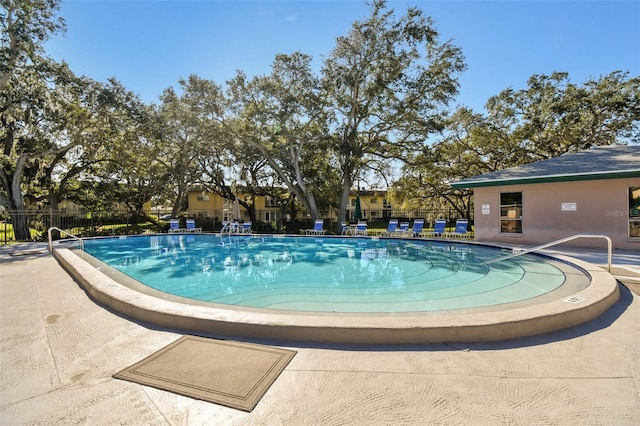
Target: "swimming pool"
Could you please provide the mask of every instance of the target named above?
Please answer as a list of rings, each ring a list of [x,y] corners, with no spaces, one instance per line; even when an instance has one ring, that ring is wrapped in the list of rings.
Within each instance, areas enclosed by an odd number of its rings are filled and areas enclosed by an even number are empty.
[[[583,271],[568,264],[533,255],[527,255],[489,265],[481,264],[505,255],[505,251],[494,247],[452,242],[405,239],[389,239],[275,236],[226,236],[197,234],[99,239],[85,241],[85,251],[108,265],[153,289],[183,298],[226,305],[286,311],[362,313],[431,312],[496,306],[521,302],[546,296],[571,280],[574,290],[584,289],[590,282]]]
[[[411,239],[270,236],[156,235],[84,240],[88,252],[66,247],[52,248],[53,255],[95,301],[128,318],[158,327],[224,337],[325,343],[394,344],[494,341],[546,333],[591,321],[611,307],[620,298],[616,279],[600,267],[572,258],[552,258],[545,256],[526,256],[487,265],[481,263],[511,251],[483,245]],[[148,286],[133,278],[136,274],[175,279],[178,296]],[[275,296],[277,285],[289,270],[299,282],[287,282],[285,296]],[[220,295],[216,302],[194,299],[202,293]],[[431,288],[420,287],[425,276],[433,277]],[[319,280],[329,289],[319,298],[317,289]],[[211,289],[195,291],[212,276],[218,277],[207,284]],[[277,247],[274,251],[260,252],[268,246]],[[357,302],[351,299],[355,293],[361,293]],[[366,279],[373,279],[365,286],[359,286]],[[105,260],[89,255],[91,251]]]

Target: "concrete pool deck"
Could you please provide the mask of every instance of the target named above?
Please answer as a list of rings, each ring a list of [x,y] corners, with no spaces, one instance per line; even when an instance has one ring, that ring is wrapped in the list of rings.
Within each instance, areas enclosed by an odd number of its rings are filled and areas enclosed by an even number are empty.
[[[583,325],[538,336],[487,343],[451,343],[397,346],[296,344],[278,341],[258,341],[254,342],[296,349],[298,353],[251,414],[111,378],[112,374],[178,339],[182,333],[129,320],[96,304],[41,245],[0,247],[0,368],[0,424],[51,423],[118,424],[534,424],[639,425],[640,421],[640,297],[621,286],[620,300],[600,317]],[[627,266],[630,275],[640,266],[640,254],[616,251],[613,266]],[[561,252],[603,265],[604,251],[580,250]],[[632,289],[637,278],[623,278]]]

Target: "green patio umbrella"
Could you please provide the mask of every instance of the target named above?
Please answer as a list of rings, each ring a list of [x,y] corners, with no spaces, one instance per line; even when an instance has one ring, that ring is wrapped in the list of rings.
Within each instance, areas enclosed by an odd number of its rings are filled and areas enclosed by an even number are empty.
[[[360,200],[359,195],[356,196],[355,205],[355,214],[354,212],[355,219],[359,220],[362,219],[361,203]]]

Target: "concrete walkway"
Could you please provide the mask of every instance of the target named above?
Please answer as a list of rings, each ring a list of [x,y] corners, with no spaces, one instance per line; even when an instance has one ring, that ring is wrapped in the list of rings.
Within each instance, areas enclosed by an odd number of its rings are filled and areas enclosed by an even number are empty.
[[[492,343],[460,344],[454,343],[401,347],[295,345],[272,341],[259,343],[289,347],[299,352],[251,413],[247,413],[111,378],[112,374],[158,350],[183,335],[179,332],[154,328],[131,321],[94,303],[41,246],[0,247],[0,424],[62,424],[275,425],[398,425],[447,424],[482,425],[640,425],[640,297],[622,287],[620,302],[595,321],[571,329],[536,337]],[[630,269],[639,258],[629,253]]]

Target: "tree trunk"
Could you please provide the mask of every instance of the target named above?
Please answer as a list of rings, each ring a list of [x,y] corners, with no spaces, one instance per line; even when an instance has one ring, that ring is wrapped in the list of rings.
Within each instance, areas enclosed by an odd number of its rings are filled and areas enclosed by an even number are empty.
[[[250,139],[246,139],[246,142],[250,145],[258,149],[264,156],[269,165],[278,175],[292,193],[295,194],[299,201],[303,203],[307,211],[312,217],[314,221],[320,218],[316,203],[313,194],[306,186],[302,177],[297,159],[295,155],[293,155],[293,166],[296,176],[296,182],[292,182],[283,171],[281,167],[274,161],[270,153],[260,144]]]
[[[58,198],[57,194],[52,188],[49,193],[50,215],[50,222],[49,227],[61,227],[61,221],[59,207]],[[54,241],[61,238],[59,231],[56,230],[52,232],[51,236]]]
[[[31,240],[25,210],[24,200],[20,184],[23,172],[27,159],[27,155],[21,154],[16,163],[16,167],[12,178],[11,187],[11,199],[15,211],[12,215],[12,223],[14,230],[14,236],[17,241],[27,241]]]
[[[61,223],[59,208],[58,196],[54,190],[49,191],[49,203],[51,211],[51,219],[50,226],[60,227]]]
[[[14,234],[15,241],[30,241],[31,239],[28,226],[26,212],[23,210],[15,210],[12,214],[12,222]]]
[[[172,208],[172,217],[178,217],[179,213],[181,209],[185,199],[185,195],[184,191],[180,188],[179,187],[178,192],[178,193],[175,199]]]
[[[341,224],[347,221],[346,213],[348,208],[349,198],[352,182],[348,174],[343,175],[343,189],[342,194],[340,199],[338,215],[338,227],[341,228]]]

